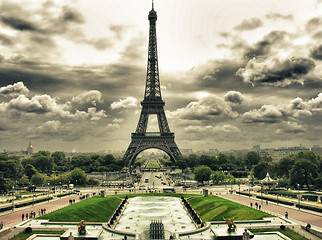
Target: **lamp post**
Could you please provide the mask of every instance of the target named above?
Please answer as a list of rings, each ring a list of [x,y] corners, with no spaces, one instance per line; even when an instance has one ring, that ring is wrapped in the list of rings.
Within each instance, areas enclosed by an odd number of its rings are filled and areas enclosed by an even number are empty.
[[[300,184],[297,184],[298,188],[298,210],[300,210],[300,197],[301,199],[299,191]]]
[[[50,183],[48,181],[48,203],[49,201],[49,195],[50,187]]]
[[[15,196],[14,191],[14,185],[12,188],[12,193],[13,197],[12,202],[12,211],[14,211],[14,200]]]
[[[261,182],[261,206],[263,203],[263,199],[262,195],[263,189],[262,190],[263,184]]]
[[[61,182],[59,182],[60,188],[60,199],[61,197],[61,191],[62,185],[61,187]]]
[[[33,192],[32,197],[33,197],[32,200],[33,198],[32,205],[33,207],[34,205],[34,201],[35,189],[35,185],[32,185],[32,194]]]

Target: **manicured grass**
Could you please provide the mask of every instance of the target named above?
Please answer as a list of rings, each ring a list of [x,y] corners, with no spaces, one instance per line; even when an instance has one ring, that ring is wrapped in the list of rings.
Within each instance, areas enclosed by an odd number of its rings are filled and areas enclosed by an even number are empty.
[[[145,167],[146,168],[154,168],[155,169],[160,168],[160,167],[159,163],[155,160],[152,160],[148,161],[148,162]]]
[[[39,217],[39,219],[48,219],[52,222],[79,222],[80,220],[84,220],[87,222],[107,222],[114,212],[121,201],[120,199],[113,196],[103,198],[99,197],[95,197],[81,201],[81,202],[71,205],[48,214]]]
[[[10,239],[11,240],[25,240],[31,236],[31,235],[38,234],[55,234],[60,235],[64,233],[66,231],[47,231],[43,230],[45,231],[34,231],[30,233],[27,233],[23,232]]]
[[[212,221],[223,221],[223,217],[228,218],[235,217],[235,221],[238,220],[258,220],[264,218],[262,217],[267,217],[271,216],[271,215],[249,207],[233,202],[214,196],[207,197],[195,197],[189,200],[190,203],[199,215],[205,222]]]
[[[280,232],[286,236],[292,239],[293,240],[308,240],[308,239],[291,230],[291,229],[286,228],[283,230],[282,230],[279,228],[272,228],[270,229],[253,229],[249,230],[253,233],[264,232]]]

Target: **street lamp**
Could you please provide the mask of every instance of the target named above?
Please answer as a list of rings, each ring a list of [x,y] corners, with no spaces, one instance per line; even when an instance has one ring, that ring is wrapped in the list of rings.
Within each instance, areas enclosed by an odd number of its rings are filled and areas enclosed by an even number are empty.
[[[50,183],[48,181],[48,203],[49,201],[49,195],[50,187]]]
[[[12,193],[13,197],[12,202],[12,211],[14,211],[14,197],[15,199],[14,190],[14,185],[12,188]]]
[[[33,194],[32,195],[33,199],[32,206],[34,206],[34,199],[35,189],[35,185],[32,185],[32,190]]]
[[[298,210],[300,210],[300,197],[301,199],[299,191],[300,184],[297,184],[298,188]]]
[[[59,182],[60,186],[60,199],[61,197],[61,191],[62,185],[61,187],[61,182]]]

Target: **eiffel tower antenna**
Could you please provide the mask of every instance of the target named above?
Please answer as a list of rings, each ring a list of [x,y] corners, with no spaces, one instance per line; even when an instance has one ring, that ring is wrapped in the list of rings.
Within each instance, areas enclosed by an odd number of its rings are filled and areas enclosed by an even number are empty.
[[[156,30],[157,13],[154,9],[154,1],[152,0],[152,10],[150,10],[148,17],[150,27],[149,32],[148,58],[147,67],[146,84],[144,98],[141,104],[142,108],[138,124],[135,133],[132,133],[131,138],[131,142],[123,157],[123,161],[127,163],[129,168],[138,154],[147,149],[154,148],[162,150],[168,154],[172,161],[176,161],[183,158],[181,153],[174,140],[174,133],[170,131],[164,109],[165,102],[162,100],[160,83],[158,65],[157,43]],[[149,115],[157,115],[159,128],[159,132],[147,132],[147,130]]]

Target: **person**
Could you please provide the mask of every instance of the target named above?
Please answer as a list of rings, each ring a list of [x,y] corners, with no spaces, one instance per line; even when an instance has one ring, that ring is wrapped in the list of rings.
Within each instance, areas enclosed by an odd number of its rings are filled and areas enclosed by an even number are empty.
[[[307,230],[309,232],[311,228],[311,225],[308,223],[306,226],[305,230],[306,228],[306,232]]]
[[[250,207],[252,208],[253,204],[254,203],[250,203]]]
[[[288,212],[286,210],[285,214],[285,218],[288,219]]]
[[[68,240],[74,240],[75,239],[73,235],[72,236],[72,232],[71,231],[69,237],[68,235]]]
[[[22,213],[22,222],[24,219],[24,213]]]
[[[28,219],[28,213],[26,213],[26,219]]]
[[[1,220],[0,225],[0,229],[3,229],[3,222]]]
[[[243,240],[250,240],[250,235],[248,231],[247,230],[246,228],[243,233]]]
[[[259,210],[261,210],[261,205],[259,205]]]

